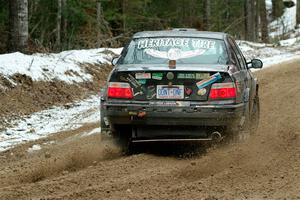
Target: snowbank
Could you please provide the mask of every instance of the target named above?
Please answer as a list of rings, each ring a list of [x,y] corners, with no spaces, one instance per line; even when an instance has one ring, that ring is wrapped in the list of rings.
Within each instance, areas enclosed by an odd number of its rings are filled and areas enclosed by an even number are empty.
[[[284,62],[298,58],[300,58],[300,38],[293,38],[291,39],[279,41],[279,46],[275,46],[271,44],[257,43],[245,41],[237,41],[237,43],[248,61],[249,61],[254,58],[257,58],[262,60],[264,64],[264,68],[272,66],[272,65]]]
[[[18,144],[38,139],[47,136],[52,133],[55,133],[66,130],[73,130],[82,126],[82,124],[96,122],[100,121],[100,98],[96,95],[82,101],[60,107],[54,107],[50,109],[44,110],[40,112],[34,113],[32,115],[16,121],[14,122],[15,126],[13,128],[9,128],[5,131],[0,132],[0,152],[13,147]],[[97,128],[96,132],[97,131],[101,132]],[[93,132],[87,134],[93,134]]]
[[[113,54],[120,54],[121,48],[116,49],[106,48],[100,48],[98,49],[65,51],[57,54],[37,54],[29,55],[23,54],[19,52],[7,54],[0,55],[0,74],[7,78],[17,73],[24,74],[31,77],[34,80],[48,81],[55,80],[60,80],[69,83],[88,81],[92,80],[92,76],[84,71],[80,66],[81,63],[102,64],[109,63],[113,56]]]
[[[269,29],[270,31],[269,36],[271,37],[275,37],[283,35],[291,31],[295,30],[296,25],[297,25],[296,21],[297,5],[294,6],[290,8],[285,8],[284,11],[283,15],[277,19],[273,21],[269,24]],[[270,2],[266,1],[267,5],[267,9],[269,3]],[[294,0],[294,3],[297,4],[297,2],[298,1]]]

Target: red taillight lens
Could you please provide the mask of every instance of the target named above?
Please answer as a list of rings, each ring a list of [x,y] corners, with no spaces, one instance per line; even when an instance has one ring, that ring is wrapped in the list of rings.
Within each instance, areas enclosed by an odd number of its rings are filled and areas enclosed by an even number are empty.
[[[236,88],[234,84],[232,83],[215,83],[217,84],[213,84],[210,93],[209,98],[213,100],[218,99],[226,99],[235,98],[236,96]]]
[[[109,85],[107,94],[109,98],[115,98],[132,99],[133,97],[133,93],[132,89],[128,83],[110,82]]]

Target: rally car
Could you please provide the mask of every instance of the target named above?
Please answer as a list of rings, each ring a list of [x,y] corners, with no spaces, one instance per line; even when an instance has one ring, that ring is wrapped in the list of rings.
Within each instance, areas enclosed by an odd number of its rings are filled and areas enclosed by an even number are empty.
[[[183,141],[219,141],[224,138],[236,138],[246,133],[255,132],[259,119],[259,109],[258,82],[250,68],[262,68],[262,62],[256,58],[247,63],[234,38],[225,33],[199,31],[192,29],[175,29],[173,30],[140,32],[135,34],[130,42],[123,50],[120,56],[113,59],[112,64],[115,66],[108,78],[107,85],[101,90],[101,127],[102,133],[107,133],[118,141],[124,148],[136,143],[146,142]]]

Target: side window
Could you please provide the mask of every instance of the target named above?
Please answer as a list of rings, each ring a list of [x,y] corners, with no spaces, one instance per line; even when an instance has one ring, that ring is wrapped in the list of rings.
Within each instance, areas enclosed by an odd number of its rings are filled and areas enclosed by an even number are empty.
[[[242,61],[244,65],[243,64],[244,68],[247,68],[246,60],[241,51],[239,47],[235,41],[233,40],[234,43],[241,57]]]
[[[241,70],[241,66],[237,56],[234,50],[234,46],[229,42],[229,49],[230,57],[231,59],[238,68],[240,70]]]
[[[232,46],[235,53],[237,57],[240,69],[246,69],[246,65],[245,60],[243,56],[240,52],[235,42],[230,38],[228,38],[229,44]]]

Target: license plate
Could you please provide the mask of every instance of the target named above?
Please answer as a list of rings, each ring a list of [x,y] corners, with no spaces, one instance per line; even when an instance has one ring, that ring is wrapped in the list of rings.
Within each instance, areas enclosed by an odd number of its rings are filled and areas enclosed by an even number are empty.
[[[184,97],[184,86],[182,85],[174,85],[171,87],[170,87],[166,85],[157,85],[157,99],[183,99]]]

